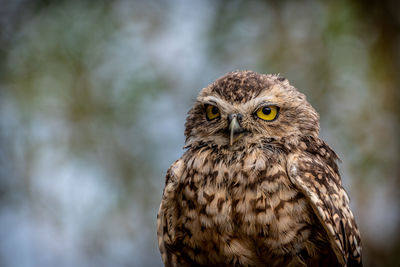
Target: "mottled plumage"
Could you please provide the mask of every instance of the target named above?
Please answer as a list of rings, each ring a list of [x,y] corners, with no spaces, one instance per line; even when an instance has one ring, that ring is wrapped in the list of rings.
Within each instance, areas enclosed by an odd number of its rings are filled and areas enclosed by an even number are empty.
[[[185,131],[187,152],[168,169],[162,201],[158,215],[158,240],[163,262],[168,266],[361,266],[361,244],[359,232],[349,207],[349,199],[341,184],[341,180],[336,162],[338,158],[334,151],[319,137],[319,116],[307,101],[304,95],[299,92],[284,78],[274,75],[263,75],[250,71],[230,72],[202,90],[187,118]]]

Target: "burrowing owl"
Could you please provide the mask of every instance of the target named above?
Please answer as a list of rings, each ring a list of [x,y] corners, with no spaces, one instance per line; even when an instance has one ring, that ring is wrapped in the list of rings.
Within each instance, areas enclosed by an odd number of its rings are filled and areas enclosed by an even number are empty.
[[[349,207],[349,199],[342,186],[336,162],[338,158],[334,151],[319,137],[319,115],[306,100],[305,96],[299,92],[284,78],[277,75],[263,75],[250,71],[239,71],[227,74],[202,90],[188,116],[185,126],[186,152],[168,169],[162,202],[158,214],[158,241],[163,261],[166,266],[361,266],[361,245],[359,232]]]

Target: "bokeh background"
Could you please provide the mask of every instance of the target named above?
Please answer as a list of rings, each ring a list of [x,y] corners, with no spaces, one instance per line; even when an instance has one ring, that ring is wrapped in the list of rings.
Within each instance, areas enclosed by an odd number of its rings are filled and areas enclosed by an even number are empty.
[[[400,5],[395,1],[183,1],[132,1],[124,0],[102,1],[0,0],[0,266],[13,267],[44,266],[162,266],[156,239],[156,215],[161,198],[166,168],[183,153],[185,116],[201,88],[227,72],[239,69],[249,69],[264,73],[279,73],[307,95],[308,99],[321,115],[321,135],[337,152],[343,161],[340,165],[344,185],[351,197],[353,210],[362,234],[365,266],[400,266],[399,120],[400,114]]]

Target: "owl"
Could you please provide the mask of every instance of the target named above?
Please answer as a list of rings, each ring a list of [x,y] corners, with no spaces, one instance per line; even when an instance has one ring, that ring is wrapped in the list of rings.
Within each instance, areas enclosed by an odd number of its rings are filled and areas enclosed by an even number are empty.
[[[349,206],[349,198],[342,186],[337,164],[338,156],[319,136],[319,115],[307,101],[306,97],[281,76],[260,74],[252,71],[230,72],[202,90],[188,114],[185,126],[185,151],[181,158],[173,163],[167,172],[162,200],[157,217],[158,225],[158,243],[164,266],[362,266],[360,234]]]

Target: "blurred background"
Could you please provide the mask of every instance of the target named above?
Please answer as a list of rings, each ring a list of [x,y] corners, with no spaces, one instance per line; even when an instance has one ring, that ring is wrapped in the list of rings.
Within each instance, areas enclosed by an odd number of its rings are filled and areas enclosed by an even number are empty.
[[[124,0],[102,1],[0,0],[0,266],[13,267],[44,266],[162,266],[156,239],[156,215],[161,198],[166,169],[183,153],[184,137],[183,133],[186,114],[201,89],[228,71],[248,69],[263,73],[279,73],[307,95],[308,99],[321,115],[321,135],[337,152],[342,160],[340,167],[344,185],[351,197],[353,210],[362,234],[364,261],[366,266],[400,266],[400,195],[399,191],[400,99],[400,5],[395,1],[178,1],[132,1]]]

